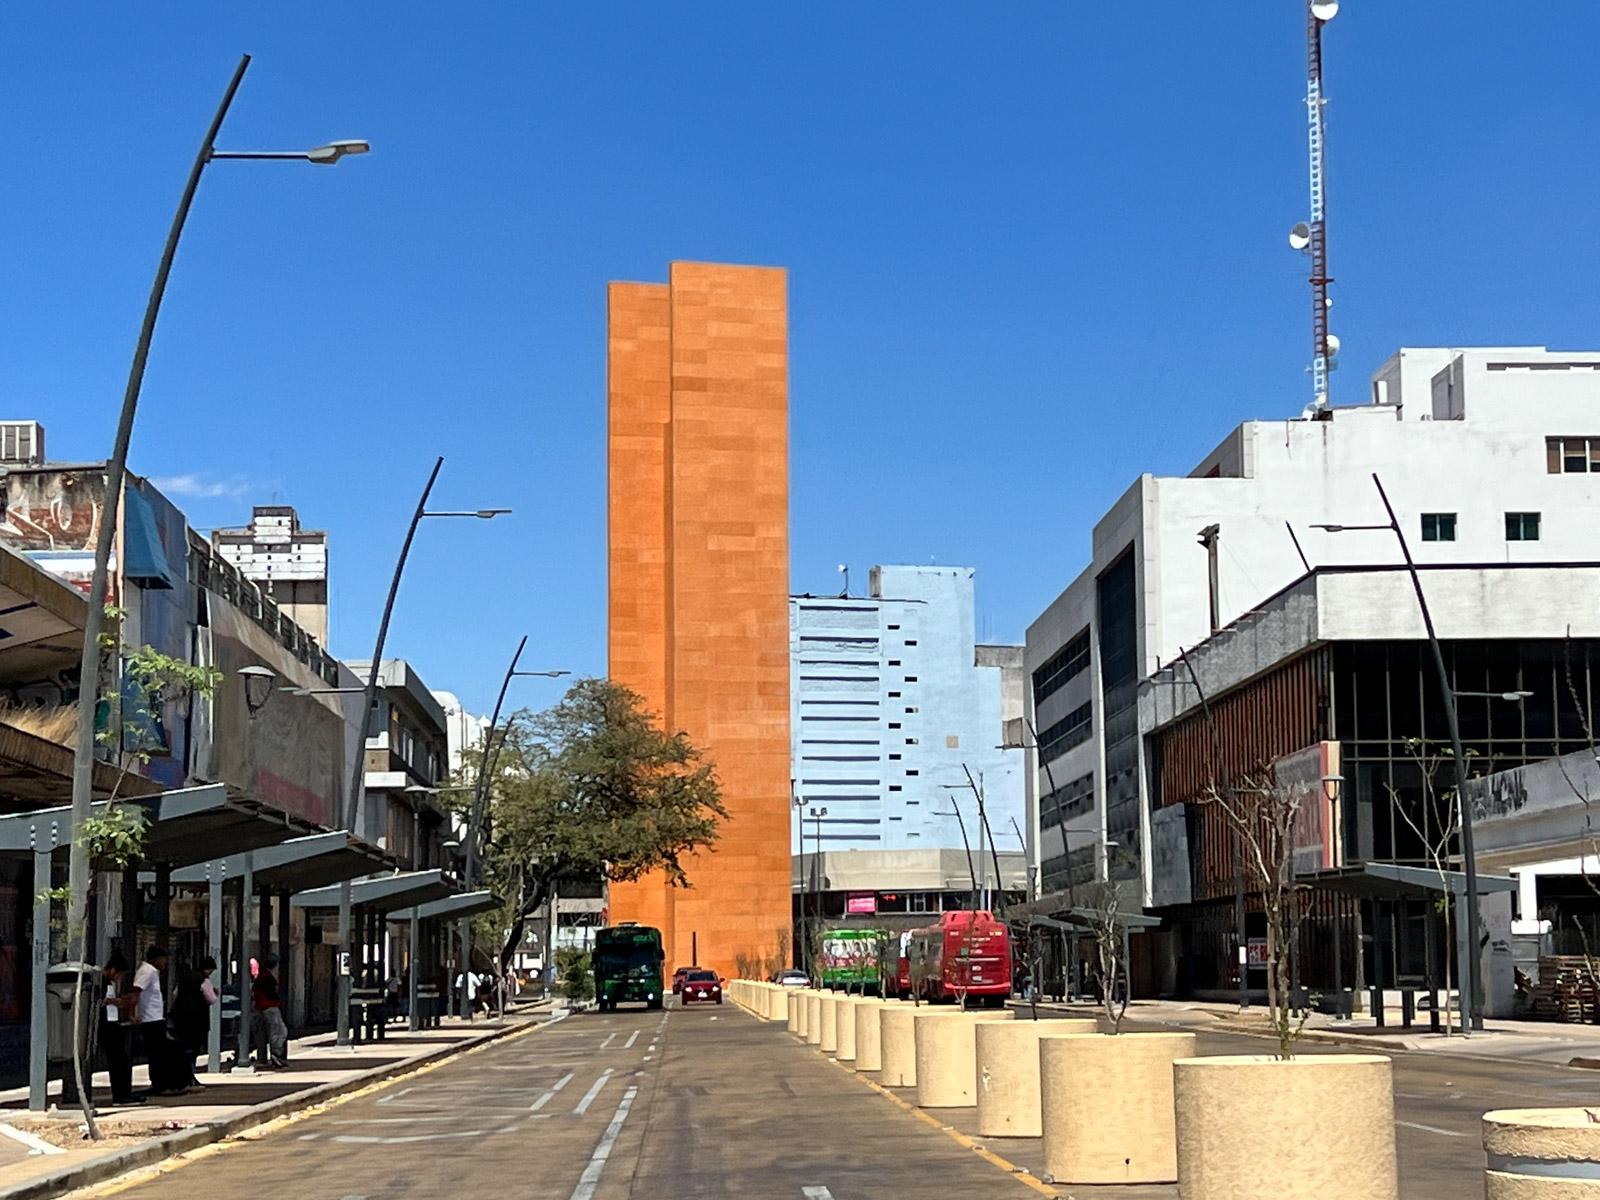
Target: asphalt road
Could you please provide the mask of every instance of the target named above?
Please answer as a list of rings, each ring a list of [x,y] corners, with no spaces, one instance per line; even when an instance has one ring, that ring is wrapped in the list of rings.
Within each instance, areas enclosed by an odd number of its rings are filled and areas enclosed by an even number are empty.
[[[625,1197],[730,1197],[782,1200],[901,1200],[916,1195],[1061,1196],[1145,1200],[1177,1196],[1175,1187],[1108,1189],[1030,1185],[972,1148],[973,1111],[943,1110],[928,1123],[772,1025],[760,1023],[730,1006],[582,1015],[496,1043],[251,1140],[200,1157],[155,1179],[100,1188],[136,1200],[275,1195],[311,1200],[447,1197],[451,1200],[620,1200]],[[1591,1102],[1600,1097],[1600,1073],[1539,1065],[1396,1053],[1397,1129],[1405,1200],[1454,1200],[1482,1193],[1479,1117],[1486,1108]],[[996,1139],[986,1150],[1030,1171],[1043,1170],[1038,1141]],[[1202,1053],[1263,1053],[1270,1043],[1248,1035],[1202,1033]],[[1338,1052],[1338,1046],[1305,1045],[1305,1053]]]

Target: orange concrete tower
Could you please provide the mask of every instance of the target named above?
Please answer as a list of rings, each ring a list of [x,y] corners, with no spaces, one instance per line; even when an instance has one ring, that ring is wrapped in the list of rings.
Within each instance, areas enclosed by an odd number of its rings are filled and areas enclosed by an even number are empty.
[[[673,889],[659,876],[610,887],[610,917],[661,928],[669,969],[688,962],[694,946],[700,963],[731,975],[737,956],[768,957],[790,927],[787,372],[786,273],[780,269],[673,262],[667,285],[612,283],[608,295],[609,656],[611,677],[640,693],[665,727],[685,731],[714,764],[728,812],[716,848],[686,863],[691,888]]]

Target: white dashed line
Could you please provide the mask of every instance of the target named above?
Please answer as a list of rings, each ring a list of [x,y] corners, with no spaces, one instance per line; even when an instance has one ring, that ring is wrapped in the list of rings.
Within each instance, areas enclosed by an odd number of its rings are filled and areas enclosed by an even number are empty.
[[[1419,1123],[1396,1120],[1395,1125],[1452,1137],[1464,1137],[1469,1135],[1462,1132],[1445,1129]]]
[[[623,1045],[623,1049],[631,1049],[637,1040],[639,1035],[639,1031],[635,1029]]]
[[[604,1050],[616,1038],[617,1034],[614,1032],[607,1035],[600,1044],[599,1049]]]
[[[831,1190],[824,1186],[807,1186],[802,1188],[802,1195],[808,1200],[834,1200]]]
[[[585,1094],[573,1111],[577,1115],[583,1115],[588,1109],[610,1078],[612,1070],[607,1068]]]
[[[575,1074],[570,1072],[555,1083],[552,1087],[543,1093],[530,1107],[530,1111],[536,1112],[543,1108],[553,1097],[569,1083]]]
[[[592,1200],[606,1161],[625,1121],[637,1092],[637,1088],[629,1087],[595,1149],[569,1200]]]

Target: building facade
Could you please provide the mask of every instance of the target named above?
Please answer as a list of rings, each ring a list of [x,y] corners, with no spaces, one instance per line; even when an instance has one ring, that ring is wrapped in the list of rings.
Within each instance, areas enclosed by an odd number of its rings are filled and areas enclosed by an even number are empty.
[[[793,851],[957,849],[980,840],[973,786],[981,787],[993,841],[1005,850],[1020,851],[1017,832],[1024,817],[1023,763],[1002,747],[1008,688],[1015,707],[1020,701],[1021,647],[977,645],[973,568],[940,566],[874,566],[866,597],[795,596],[790,599],[792,772],[798,813],[792,844]]]
[[[769,957],[789,930],[789,782],[787,334],[786,274],[780,269],[677,262],[664,284],[613,283],[608,291],[608,413],[609,657],[611,678],[638,692],[666,729],[685,731],[714,765],[728,813],[715,848],[684,863],[692,887],[673,889],[661,875],[610,886],[610,918],[660,928],[670,966],[692,959],[730,974],[737,956]]]
[[[241,529],[214,529],[210,537],[215,552],[255,584],[278,605],[283,612],[326,645],[328,626],[328,537],[326,531],[301,529],[297,511],[291,506],[255,506],[249,525]]]
[[[1038,741],[1028,776],[1030,853],[1047,894],[1104,872],[1125,880],[1147,905],[1152,897],[1150,766],[1138,724],[1139,683],[1316,566],[1396,563],[1395,538],[1381,530],[1322,530],[1317,525],[1382,525],[1388,519],[1372,476],[1379,475],[1420,564],[1567,564],[1594,559],[1591,531],[1600,508],[1600,373],[1600,354],[1554,352],[1541,348],[1427,348],[1400,350],[1373,375],[1370,404],[1331,410],[1320,420],[1253,421],[1238,427],[1186,477],[1141,476],[1093,528],[1090,563],[1027,630],[1030,720]]]

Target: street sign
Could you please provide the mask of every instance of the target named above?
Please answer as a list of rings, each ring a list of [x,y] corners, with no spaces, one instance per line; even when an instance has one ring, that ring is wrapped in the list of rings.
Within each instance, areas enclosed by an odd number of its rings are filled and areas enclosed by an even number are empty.
[[[1268,965],[1267,944],[1267,939],[1263,937],[1252,937],[1247,940],[1247,964],[1250,968],[1263,969]]]

